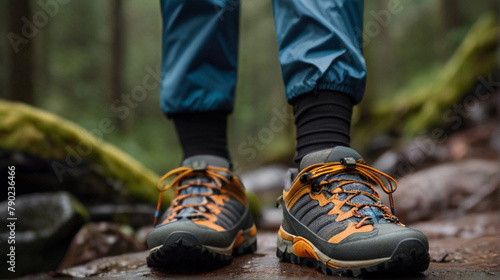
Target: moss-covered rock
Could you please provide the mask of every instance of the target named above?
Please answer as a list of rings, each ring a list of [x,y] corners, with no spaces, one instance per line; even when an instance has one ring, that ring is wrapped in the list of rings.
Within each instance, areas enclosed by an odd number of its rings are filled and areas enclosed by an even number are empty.
[[[132,223],[135,227],[141,223],[132,221],[144,215],[145,203],[155,207],[158,197],[158,191],[156,187],[159,176],[116,147],[100,139],[98,131],[89,132],[74,123],[48,112],[24,104],[0,100],[0,166],[17,165],[17,182],[19,194],[24,194],[43,191],[69,191],[81,200],[96,220],[104,219],[119,222]],[[256,217],[260,216],[260,204],[258,198],[250,191],[249,196],[252,212]],[[163,201],[164,207],[169,204],[172,192],[165,192]],[[139,209],[143,209],[138,215],[132,215],[128,209]],[[151,222],[155,212],[151,210]],[[2,193],[0,199],[6,199]]]
[[[110,120],[106,119],[101,120],[99,127],[89,132],[76,124],[43,110],[20,103],[11,102],[0,100],[0,150],[11,152],[16,152],[42,160],[49,165],[52,173],[59,182],[64,186],[64,181],[76,177],[83,181],[90,179],[85,183],[88,189],[92,189],[92,185],[99,185],[96,191],[100,191],[109,196],[121,196],[123,202],[127,202],[128,198],[137,201],[155,203],[158,198],[158,192],[156,186],[159,176],[125,153],[114,146],[102,140],[102,134],[113,125]],[[28,187],[32,188],[31,192],[40,191],[43,185],[35,182]],[[97,183],[98,179],[109,183],[106,190]],[[88,170],[80,174],[72,174],[79,172],[83,169]],[[99,176],[86,176],[91,173]],[[167,204],[169,199],[164,200]]]

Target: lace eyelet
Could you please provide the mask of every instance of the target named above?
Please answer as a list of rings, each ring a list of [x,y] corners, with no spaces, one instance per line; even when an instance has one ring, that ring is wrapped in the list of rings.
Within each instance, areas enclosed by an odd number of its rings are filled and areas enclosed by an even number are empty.
[[[317,193],[321,191],[322,190],[322,186],[320,184],[313,182],[311,185],[311,192]]]
[[[310,173],[305,173],[301,175],[299,179],[302,184],[304,184],[308,182],[312,176],[312,174]]]

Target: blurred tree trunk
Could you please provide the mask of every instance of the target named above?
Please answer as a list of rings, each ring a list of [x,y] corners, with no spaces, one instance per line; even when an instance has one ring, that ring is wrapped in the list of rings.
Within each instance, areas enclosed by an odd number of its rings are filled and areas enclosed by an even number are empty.
[[[395,87],[401,86],[403,82],[399,78],[399,76],[394,74],[397,64],[394,64],[392,59],[393,53],[393,41],[390,37],[388,31],[390,20],[388,23],[379,25],[379,31],[374,36],[370,36],[368,45],[364,46],[368,49],[372,49],[373,57],[371,58],[373,65],[369,65],[370,69],[368,69],[368,79],[370,79],[370,88],[379,90],[383,88],[383,81],[391,81]],[[375,11],[385,11],[387,8],[387,3],[384,1],[375,1],[374,4]],[[376,95],[365,95],[365,100],[376,98]],[[370,34],[374,31],[364,29],[363,33]],[[368,102],[362,102],[362,106],[369,106]],[[372,15],[370,14],[371,21],[374,20]],[[369,27],[367,25],[363,28]]]
[[[35,63],[37,67],[35,68],[36,76],[36,84],[37,92],[43,93],[45,97],[50,96],[54,93],[48,89],[48,86],[51,82],[52,78],[51,73],[52,69],[51,58],[52,50],[51,46],[51,42],[53,39],[53,34],[50,22],[38,36],[40,37],[36,46],[35,54],[36,58]]]
[[[456,28],[460,27],[463,22],[459,5],[459,2],[455,0],[442,0],[440,2],[438,15],[439,19],[440,26],[436,29],[438,32],[434,45],[435,47],[436,54],[439,60],[443,62],[447,60],[449,56],[453,51],[452,47],[446,37],[448,33]]]
[[[109,99],[111,103],[116,100],[120,100],[120,97],[123,92],[123,83],[122,74],[124,54],[124,37],[123,0],[112,0],[111,5],[111,27],[110,72],[110,92]],[[123,120],[117,118],[115,123],[121,128],[124,128]]]
[[[443,19],[442,17],[443,28],[448,31],[460,26],[462,22],[460,10],[458,1],[454,0],[443,0],[441,1],[440,10],[440,14],[441,12]]]
[[[9,34],[14,34],[17,38],[21,38],[23,42],[9,48],[10,64],[9,66],[8,95],[10,99],[33,105],[35,100],[34,95],[34,44],[33,39],[38,31],[30,20],[32,15],[29,0],[18,0],[9,2]],[[28,33],[30,38],[26,38],[24,33]]]

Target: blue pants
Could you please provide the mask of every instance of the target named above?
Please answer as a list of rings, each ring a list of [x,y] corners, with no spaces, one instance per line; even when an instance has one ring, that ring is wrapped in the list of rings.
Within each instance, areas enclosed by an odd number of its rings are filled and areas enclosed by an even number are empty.
[[[237,73],[238,36],[239,26],[239,0],[160,0],[163,23],[161,102],[162,110],[169,116],[178,113],[216,111],[232,112]],[[279,48],[279,56],[287,101],[292,102],[297,96],[316,90],[329,90],[351,95],[358,104],[361,100],[364,92],[366,80],[366,67],[361,48],[362,44],[363,0],[273,0],[274,19]]]

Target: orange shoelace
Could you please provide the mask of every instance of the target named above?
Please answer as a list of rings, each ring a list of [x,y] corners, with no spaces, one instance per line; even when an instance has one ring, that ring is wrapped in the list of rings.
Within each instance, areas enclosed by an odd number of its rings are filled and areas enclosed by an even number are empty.
[[[222,186],[222,182],[229,184],[230,180],[219,173],[229,173],[232,177],[234,174],[225,168],[209,166],[202,170],[198,170],[188,167],[181,166],[167,173],[161,177],[157,184],[157,188],[159,192],[159,197],[154,219],[154,225],[156,225],[158,219],[163,196],[164,192],[175,187],[175,199],[171,201],[172,207],[172,213],[175,213],[184,208],[188,207],[201,206],[201,204],[184,205],[180,205],[180,202],[184,199],[195,196],[208,196],[212,195],[211,193],[191,194],[180,195],[179,192],[184,189],[194,186],[203,186],[212,189],[218,189]],[[192,176],[198,172],[202,176],[211,179],[211,181],[215,183],[215,185],[207,182],[195,181],[179,186],[180,183],[185,179]],[[169,181],[173,176],[174,178]]]
[[[349,198],[351,198],[358,194],[362,194],[371,198],[379,201],[380,197],[374,188],[369,182],[373,182],[381,187],[384,192],[388,194],[389,198],[391,215],[384,214],[384,218],[394,221],[398,221],[395,215],[392,193],[396,191],[397,187],[397,183],[395,179],[388,175],[367,165],[361,159],[356,162],[348,164],[344,162],[337,162],[314,164],[302,170],[298,177],[301,183],[311,182],[314,179],[326,175],[334,175],[344,172],[360,174],[366,178],[368,182],[341,178],[332,178],[332,179],[320,182],[319,186],[329,185],[335,182],[339,183],[334,189],[342,188],[342,186],[353,183],[357,183],[362,184],[370,188],[373,192],[373,194],[361,191],[352,191],[355,194]],[[373,204],[365,204],[383,209],[384,206]],[[350,191],[343,191],[346,192],[352,192]]]

